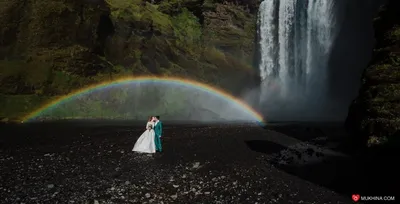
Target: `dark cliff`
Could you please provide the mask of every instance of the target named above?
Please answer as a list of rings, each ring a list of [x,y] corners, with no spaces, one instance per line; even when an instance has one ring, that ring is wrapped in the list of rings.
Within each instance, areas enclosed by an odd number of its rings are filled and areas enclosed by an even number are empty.
[[[0,2],[0,96],[5,99],[0,102],[1,107],[0,117],[18,117],[30,111],[49,97],[66,94],[76,89],[95,83],[126,76],[152,75],[181,77],[211,84],[229,91],[234,94],[240,94],[247,88],[256,85],[258,80],[256,69],[252,66],[255,51],[256,17],[258,1],[222,0],[153,0],[45,0],[41,1],[23,0],[8,0]]]
[[[377,17],[374,21],[376,44],[371,62],[365,70],[362,77],[362,83],[359,95],[350,106],[349,113],[346,123],[347,128],[353,133],[358,141],[369,146],[384,144],[397,144],[400,132],[400,1],[396,0],[390,0],[381,8]]]

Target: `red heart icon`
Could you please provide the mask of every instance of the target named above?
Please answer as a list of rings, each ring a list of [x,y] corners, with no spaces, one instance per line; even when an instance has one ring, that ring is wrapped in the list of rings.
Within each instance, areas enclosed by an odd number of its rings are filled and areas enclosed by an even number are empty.
[[[360,199],[360,195],[358,194],[353,194],[352,197],[353,201],[356,202]]]

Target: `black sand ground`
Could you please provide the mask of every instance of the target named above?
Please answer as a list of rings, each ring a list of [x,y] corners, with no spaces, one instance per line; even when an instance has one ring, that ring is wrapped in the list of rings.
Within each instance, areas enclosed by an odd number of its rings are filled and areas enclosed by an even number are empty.
[[[374,156],[362,159],[342,150],[339,144],[344,134],[337,127],[312,128],[308,126],[285,125],[262,128],[256,125],[166,125],[164,129],[163,145],[164,151],[153,155],[133,153],[131,150],[137,137],[144,131],[144,127],[126,124],[88,123],[44,123],[40,124],[0,125],[0,197],[3,203],[169,203],[331,203],[352,203],[351,194],[358,193],[365,195],[393,195],[398,186],[389,187],[389,183],[398,184],[398,180],[393,173],[399,169],[389,163],[394,158]],[[336,156],[327,157],[331,153],[324,153],[326,148],[331,148]]]

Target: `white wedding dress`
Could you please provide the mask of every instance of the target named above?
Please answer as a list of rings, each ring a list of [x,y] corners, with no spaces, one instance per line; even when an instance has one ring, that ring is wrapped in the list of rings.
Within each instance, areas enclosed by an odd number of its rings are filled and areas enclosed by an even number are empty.
[[[153,129],[154,125],[155,125],[154,122],[148,122],[146,125],[146,129],[147,129],[138,139],[136,142],[132,151],[146,153],[154,153],[156,152],[155,141],[154,142],[155,133]]]

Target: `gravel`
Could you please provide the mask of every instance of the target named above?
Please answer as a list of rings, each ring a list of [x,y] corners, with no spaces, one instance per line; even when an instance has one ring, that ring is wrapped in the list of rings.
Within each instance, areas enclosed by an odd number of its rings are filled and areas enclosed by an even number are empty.
[[[1,133],[0,148],[0,196],[5,203],[144,203],[295,203],[352,203],[350,196],[338,194],[334,191],[288,173],[278,168],[280,162],[302,165],[307,159],[294,160],[286,159],[293,155],[303,155],[310,154],[302,143],[297,147],[287,147],[271,152],[259,152],[249,147],[247,141],[272,140],[278,134],[253,125],[185,127],[166,127],[163,139],[164,152],[153,154],[139,154],[131,151],[135,141],[144,129],[126,126],[109,126],[105,127],[60,125],[29,125],[5,128],[8,130]],[[309,160],[313,162],[324,157],[315,150]],[[296,148],[298,153],[287,153]]]

